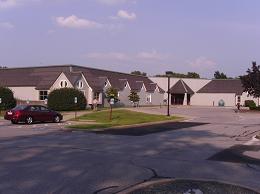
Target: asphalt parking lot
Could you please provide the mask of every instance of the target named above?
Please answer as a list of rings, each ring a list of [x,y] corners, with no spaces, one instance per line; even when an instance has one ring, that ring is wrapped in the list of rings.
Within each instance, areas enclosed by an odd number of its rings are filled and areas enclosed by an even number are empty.
[[[259,141],[252,141],[252,137],[260,132],[260,114],[252,113],[235,113],[233,109],[223,108],[186,107],[172,107],[171,113],[188,116],[187,122],[200,124],[183,126],[176,130],[168,130],[140,135],[136,135],[105,133],[100,134],[79,132],[60,132],[64,125],[50,124],[39,124],[28,126],[21,125],[14,126],[4,122],[0,121],[0,193],[116,193],[142,182],[162,178],[180,178],[216,180],[245,186],[260,191]],[[137,111],[161,114],[165,114],[166,108],[141,108]],[[178,128],[178,122],[167,126],[162,125],[152,126],[159,130],[164,127],[171,129]],[[238,156],[235,160],[226,156],[228,152]],[[9,132],[13,130],[13,134],[5,135]],[[247,160],[251,157],[255,160]]]

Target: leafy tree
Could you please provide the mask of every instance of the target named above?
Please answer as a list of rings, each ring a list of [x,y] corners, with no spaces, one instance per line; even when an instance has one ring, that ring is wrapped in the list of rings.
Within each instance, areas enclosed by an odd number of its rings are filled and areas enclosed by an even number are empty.
[[[109,103],[110,103],[110,100],[113,99],[114,99],[114,101],[115,103],[119,101],[118,96],[118,90],[115,88],[111,87],[107,89],[105,93],[106,95],[106,97]]]
[[[111,87],[107,89],[105,93],[106,95],[106,99],[107,97],[108,102],[110,105],[110,110],[109,119],[112,120],[112,104],[110,103],[112,98],[113,100],[114,98],[114,103],[117,103],[119,101],[118,96],[118,90],[115,88]]]
[[[130,101],[134,103],[134,106],[136,106],[140,100],[140,98],[138,94],[137,93],[137,92],[132,91],[129,96],[128,96]]]
[[[132,72],[131,73],[131,74],[136,75],[147,76],[147,73],[139,71],[134,71]]]
[[[166,76],[166,74],[161,75],[159,74],[155,76],[158,77],[168,77],[168,76],[176,78],[200,78],[200,75],[198,73],[194,72],[189,72],[186,74],[178,73],[170,71],[168,71]]]
[[[198,73],[194,72],[188,72],[187,74],[187,78],[200,78],[200,75]]]
[[[72,88],[60,88],[62,89],[57,89],[52,91],[48,96],[48,107],[54,110],[61,111],[80,110],[84,110],[86,107],[86,103],[87,105],[86,99],[84,95],[80,90]],[[77,103],[75,103],[75,97],[77,97]]]
[[[222,73],[224,72],[220,73],[219,71],[215,71],[214,76],[215,79],[228,79],[226,75],[227,74]]]
[[[16,101],[13,94],[12,90],[11,90],[8,88],[4,87],[0,87],[0,95],[1,101],[0,106],[0,110],[7,110],[15,107],[16,105]]]
[[[252,65],[251,69],[248,69],[247,71],[247,75],[241,76],[240,77],[243,86],[246,92],[248,92],[248,94],[253,96],[257,98],[260,97],[260,66],[255,63],[257,62],[253,62]]]

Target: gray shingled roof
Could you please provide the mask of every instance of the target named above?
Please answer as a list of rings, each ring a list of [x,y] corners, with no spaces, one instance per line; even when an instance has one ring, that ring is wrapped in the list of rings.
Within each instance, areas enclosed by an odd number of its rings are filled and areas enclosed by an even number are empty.
[[[132,90],[140,91],[142,85],[140,82],[144,83],[147,91],[154,91],[156,87],[155,85],[148,77],[110,71],[86,67],[73,65],[63,65],[61,66],[48,66],[34,67],[16,68],[0,69],[0,85],[9,87],[22,86],[30,86],[35,87],[40,90],[49,89],[54,83],[62,72],[63,72],[72,84],[75,85],[77,80],[81,77],[81,74],[83,74],[91,88],[95,91],[102,91],[104,86],[105,81],[108,79],[112,86],[119,90],[123,90],[126,82],[128,82]],[[160,87],[159,89],[160,92],[164,92]]]
[[[183,94],[185,93],[190,94],[194,94],[194,92],[181,78],[177,83],[170,88],[170,92],[172,93],[179,94]]]
[[[217,80],[217,79],[211,81],[198,91],[197,93],[234,93],[238,95],[240,95],[243,93],[244,89],[242,85],[242,84],[241,80],[237,79],[233,79]]]

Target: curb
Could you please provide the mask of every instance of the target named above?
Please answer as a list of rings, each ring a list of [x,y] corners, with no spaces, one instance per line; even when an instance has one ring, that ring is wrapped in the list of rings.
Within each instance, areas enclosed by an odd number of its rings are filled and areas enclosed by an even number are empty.
[[[240,184],[236,184],[226,181],[220,181],[212,179],[189,179],[169,178],[165,178],[167,179],[162,179],[158,180],[150,181],[142,183],[141,183],[130,188],[126,188],[125,190],[122,190],[115,193],[120,194],[128,194],[135,191],[140,189],[144,189],[149,186],[153,185],[160,184],[168,183],[180,180],[187,181],[196,181],[216,183],[230,185],[246,189],[250,191],[252,191],[259,194],[260,190],[256,190]]]

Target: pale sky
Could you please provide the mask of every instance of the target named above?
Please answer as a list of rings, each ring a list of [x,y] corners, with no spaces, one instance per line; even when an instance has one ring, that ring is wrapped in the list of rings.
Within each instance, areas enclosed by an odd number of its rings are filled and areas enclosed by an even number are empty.
[[[135,70],[145,71],[150,75],[160,74],[169,71],[184,73],[188,71],[194,71],[199,73],[204,77],[212,78],[215,70],[223,71],[229,76],[237,76],[243,74],[251,64],[253,60],[260,61],[260,54],[258,50],[260,46],[260,0],[254,0],[130,0],[0,0],[0,65],[11,67],[72,64],[83,65],[91,67],[127,72]]]

